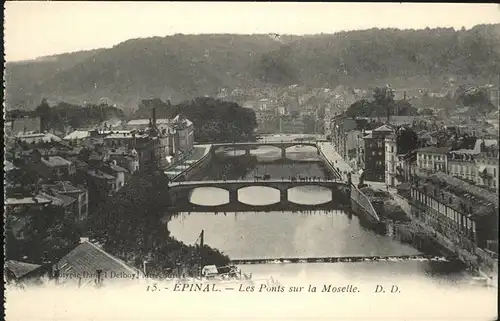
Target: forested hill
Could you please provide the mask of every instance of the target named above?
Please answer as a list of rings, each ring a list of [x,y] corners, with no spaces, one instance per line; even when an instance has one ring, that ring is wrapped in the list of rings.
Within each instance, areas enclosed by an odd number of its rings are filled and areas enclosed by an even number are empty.
[[[6,67],[7,108],[34,108],[44,96],[51,102],[64,101],[78,103],[85,101],[96,102],[100,99],[123,106],[136,106],[140,99],[158,97],[164,100],[170,99],[173,103],[203,95],[215,95],[219,88],[225,87],[230,89],[256,87],[272,84],[283,86],[297,83],[312,87],[335,86],[345,84],[361,87],[389,83],[399,86],[414,86],[423,87],[425,82],[435,84],[451,76],[469,82],[492,79],[500,73],[500,24],[494,25],[480,25],[468,30],[456,30],[449,28],[417,30],[375,29],[308,36],[282,36],[278,38],[267,35],[179,35],[130,40],[107,49],[67,54],[23,63],[9,63]]]

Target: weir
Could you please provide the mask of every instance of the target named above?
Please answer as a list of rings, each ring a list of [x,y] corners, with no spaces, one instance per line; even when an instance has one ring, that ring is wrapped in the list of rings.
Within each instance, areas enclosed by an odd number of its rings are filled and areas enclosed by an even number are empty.
[[[400,255],[398,256],[395,255],[391,256],[353,256],[331,257],[302,257],[280,258],[234,259],[230,262],[235,265],[252,264],[266,264],[289,263],[331,263],[362,262],[385,261],[436,261],[443,262],[452,261],[456,259],[455,257],[444,257],[429,255]]]

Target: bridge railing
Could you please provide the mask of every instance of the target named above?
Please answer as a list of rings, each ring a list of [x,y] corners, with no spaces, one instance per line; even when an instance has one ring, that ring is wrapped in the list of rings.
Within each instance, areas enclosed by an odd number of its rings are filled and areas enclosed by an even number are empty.
[[[378,221],[380,221],[380,218],[367,196],[362,193],[354,184],[351,184],[351,199],[355,201],[359,206],[367,212]]]

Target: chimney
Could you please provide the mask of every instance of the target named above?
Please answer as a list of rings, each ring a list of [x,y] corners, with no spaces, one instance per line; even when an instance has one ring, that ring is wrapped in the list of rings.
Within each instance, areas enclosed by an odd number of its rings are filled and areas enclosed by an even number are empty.
[[[406,91],[404,91],[404,100],[406,100],[407,96]]]
[[[152,112],[152,117],[153,127],[156,128],[156,109],[157,108],[153,107]]]
[[[89,242],[89,238],[87,237],[80,237],[80,243]]]
[[[96,282],[98,286],[99,284],[99,287],[102,283],[102,274],[103,270],[101,269],[96,269],[97,277]]]

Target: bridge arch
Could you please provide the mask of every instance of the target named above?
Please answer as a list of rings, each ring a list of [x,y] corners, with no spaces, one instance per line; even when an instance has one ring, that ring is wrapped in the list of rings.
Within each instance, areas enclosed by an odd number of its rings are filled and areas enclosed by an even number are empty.
[[[229,190],[224,188],[218,187],[194,187],[188,191],[188,199],[190,204],[204,206],[219,206],[231,203],[230,202],[230,194]],[[203,196],[208,194],[210,197]]]
[[[236,196],[238,202],[246,205],[257,206],[262,206],[276,204],[282,201],[281,197],[282,191],[274,187],[268,186],[256,185],[258,186],[244,186],[236,189]],[[252,202],[252,200],[257,199],[262,199],[262,197],[265,197],[265,202],[261,203]],[[254,197],[257,193],[260,198]]]
[[[310,185],[305,185],[290,187],[287,192],[288,194],[288,201],[295,204],[300,205],[319,205],[326,204],[333,201],[332,189],[323,185],[317,185],[316,186],[314,182],[310,182]],[[307,190],[304,192],[305,188]]]

